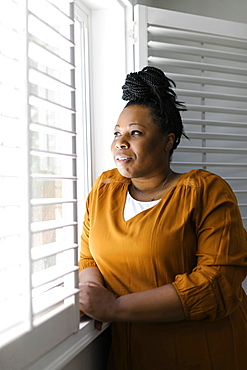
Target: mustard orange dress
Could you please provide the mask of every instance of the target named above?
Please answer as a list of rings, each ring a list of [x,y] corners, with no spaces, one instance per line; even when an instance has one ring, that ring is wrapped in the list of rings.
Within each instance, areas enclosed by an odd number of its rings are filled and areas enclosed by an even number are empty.
[[[154,288],[169,283],[173,284],[181,300],[187,320],[170,323],[131,323],[112,323],[112,342],[109,361],[109,370],[247,370],[247,299],[241,284],[246,276],[247,266],[247,239],[235,197],[228,184],[215,174],[202,170],[194,170],[182,175],[176,185],[170,189],[157,205],[136,215],[128,221],[124,221],[123,214],[126,196],[131,180],[123,177],[115,169],[103,173],[96,181],[88,198],[82,237],[82,244],[79,264],[81,269],[92,266],[97,266],[104,277],[106,286],[118,296]]]

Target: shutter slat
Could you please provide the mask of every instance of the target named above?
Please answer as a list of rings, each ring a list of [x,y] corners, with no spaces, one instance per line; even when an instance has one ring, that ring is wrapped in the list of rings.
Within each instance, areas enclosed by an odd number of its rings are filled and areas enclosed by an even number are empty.
[[[67,113],[75,113],[75,109],[71,108],[70,106],[66,106],[56,103],[53,102],[48,99],[42,98],[36,95],[32,94],[30,97],[30,104],[44,109],[49,109],[56,112],[56,111],[59,112],[66,114]]]
[[[70,222],[61,222],[55,221],[51,220],[53,221],[48,221],[38,222],[32,223],[31,228],[31,232],[34,233],[41,232],[45,231],[58,229],[67,227],[72,226],[77,226],[77,222],[72,221]]]
[[[187,104],[186,106],[188,110],[193,111],[204,112],[208,112],[223,113],[228,114],[245,115],[246,117],[247,113],[247,109],[233,108],[228,107],[212,106],[203,105]]]
[[[229,154],[237,155],[242,154],[247,155],[247,147],[246,149],[242,148],[241,149],[237,148],[220,148],[212,147],[204,146],[206,147],[201,147],[183,146],[181,145],[176,149],[178,153],[181,152],[201,153],[212,153],[225,154],[226,152]]]
[[[223,178],[227,181],[236,181],[240,180],[247,181],[247,177],[225,177]]]
[[[64,176],[49,174],[42,174],[34,173],[30,175],[33,180],[63,180],[61,179],[68,180],[73,180],[73,181],[77,180],[77,177],[75,176]]]
[[[32,40],[30,41],[29,42],[29,49],[28,54],[29,52],[29,57],[36,61],[37,57],[38,56],[39,56],[46,66],[50,67],[50,68],[54,69],[58,68],[62,70],[70,70],[71,68],[71,62],[62,58],[61,56],[57,55],[54,51],[50,50],[47,50],[43,45],[39,45]]]
[[[219,93],[205,91],[191,90],[179,89],[175,89],[176,94],[180,96],[196,97],[212,99],[228,100],[233,101],[240,101],[247,102],[247,96],[245,95],[238,95]]]
[[[19,79],[19,69],[18,67],[20,62],[14,55],[10,56],[4,55],[3,50],[0,50],[0,62],[1,68],[0,72],[1,90],[1,95],[5,89],[11,89],[15,88],[15,89],[19,90],[20,87],[18,83]],[[12,78],[10,80],[10,73]],[[0,31],[1,33],[1,28]]]
[[[76,244],[71,244],[71,245],[68,243],[64,244],[59,242],[59,243],[54,242],[54,243],[45,244],[40,246],[34,247],[32,248],[31,253],[32,261],[36,261],[47,257],[55,255],[58,253],[72,249],[75,249],[79,246]]]
[[[199,119],[187,118],[183,118],[184,125],[185,124],[206,125],[209,126],[218,126],[231,127],[242,128],[246,129],[246,123],[244,122],[228,121],[210,120]]]
[[[69,48],[74,46],[73,42],[55,29],[51,24],[47,23],[43,20],[38,17],[33,13],[29,12],[28,27],[30,34],[31,34],[37,37],[41,40],[47,43],[49,44],[47,45],[61,46],[69,50]],[[54,19],[55,22],[58,19]]]
[[[151,40],[148,42],[148,46],[150,49],[159,50],[163,50],[171,52],[177,52],[177,53],[193,55],[207,57],[211,57],[219,59],[228,60],[238,61],[241,62],[245,62],[246,60],[247,55],[245,54],[229,52],[222,51],[211,49],[198,47],[194,47],[186,45],[178,45],[164,42],[152,41]]]
[[[32,286],[33,288],[37,288],[44,285],[54,281],[65,276],[78,270],[78,266],[74,266],[72,267],[71,265],[65,266],[61,266],[57,265],[43,270],[32,275]]]
[[[50,90],[53,91],[53,90],[61,92],[61,93],[70,91],[74,91],[76,89],[71,85],[69,85],[44,73],[30,67],[29,72],[29,78],[30,82],[39,86],[45,87],[45,88]]]
[[[56,198],[50,199],[52,198],[42,198],[40,199],[33,199],[31,200],[31,204],[32,206],[47,205],[62,204],[71,203],[75,203],[78,201],[75,199],[71,199],[61,198],[63,199]]]
[[[40,0],[39,1],[39,5],[37,8],[37,4],[36,0],[29,0],[29,11],[33,12],[35,14],[40,18],[41,18],[47,22],[48,24],[52,24],[54,22],[54,18],[56,20],[56,24],[59,24],[64,30],[64,25],[70,26],[69,25],[73,24],[73,20],[70,16],[70,15],[66,13],[62,10],[58,8],[55,4],[52,4],[52,1]]]
[[[158,57],[150,55],[147,60],[152,64],[160,64],[166,66],[171,66],[175,67],[192,69],[199,70],[203,70],[224,73],[240,75],[244,75],[247,76],[247,69],[243,68],[232,67],[206,63],[202,62],[201,63],[169,58]]]
[[[38,299],[38,298],[33,300],[33,305],[34,319],[35,321],[35,316],[36,316],[52,308],[60,303],[63,303],[64,300],[78,293],[79,291],[78,289],[70,290],[63,287],[55,287],[54,289],[50,290],[42,295],[42,299]]]
[[[198,139],[205,140],[207,139],[221,141],[219,140],[238,141],[247,141],[247,133],[246,135],[242,134],[241,135],[233,134],[216,133],[204,132],[193,132],[191,130],[189,134],[191,140],[192,139]]]
[[[199,32],[188,31],[168,28],[154,26],[150,25],[147,29],[150,35],[161,36],[168,38],[184,40],[191,41],[196,41],[200,43],[209,43],[214,45],[218,45],[222,46],[223,45],[230,47],[238,48],[246,50],[247,48],[247,41],[243,39],[244,40],[235,39],[237,38],[224,37],[211,34],[207,34]]]
[[[204,85],[212,85],[228,87],[234,87],[240,89],[246,89],[247,87],[247,82],[243,81],[233,80],[228,80],[224,79],[207,77],[191,75],[172,73],[167,73],[167,76],[175,81],[179,82],[177,81],[192,83],[196,83]]]
[[[63,129],[64,128],[52,126],[48,124],[37,123],[31,122],[30,125],[30,130],[35,131],[41,132],[50,133],[55,135],[60,132],[73,135],[73,136],[76,135],[76,131]]]
[[[76,154],[71,153],[58,152],[45,150],[39,149],[34,149],[36,150],[31,150],[30,154],[33,155],[40,155],[52,157],[61,157],[59,156],[74,158],[76,157]]]
[[[184,162],[175,160],[177,161],[173,161],[173,165],[185,166],[186,167],[192,168],[211,167],[227,167],[231,168],[232,167],[241,168],[245,169],[246,168],[246,164],[245,163],[235,162],[227,162],[229,163],[224,162],[220,162],[204,161],[192,161],[188,162],[184,161]],[[187,171],[189,170],[188,168]]]

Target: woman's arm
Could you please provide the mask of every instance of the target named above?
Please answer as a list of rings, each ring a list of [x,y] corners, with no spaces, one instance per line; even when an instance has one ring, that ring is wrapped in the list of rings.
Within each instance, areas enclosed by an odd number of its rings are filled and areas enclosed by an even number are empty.
[[[241,303],[243,296],[242,281],[246,278],[247,264],[247,234],[243,226],[236,198],[228,184],[222,179],[215,175],[206,172],[198,180],[198,186],[196,202],[196,206],[194,210],[194,217],[195,229],[197,233],[197,247],[196,252],[197,264],[192,271],[177,274],[174,280],[173,285],[179,295],[185,312],[186,320],[200,320],[205,319],[213,321],[226,317],[236,310]]]
[[[165,322],[180,321],[185,319],[183,308],[178,295],[172,284],[169,284],[156,288],[136,293],[128,294],[117,298],[110,291],[103,287],[93,285],[89,283],[84,283],[80,288],[80,302],[83,308],[83,311],[89,316],[97,320],[107,322],[117,321],[128,322]]]
[[[120,321],[141,321],[164,322],[180,321],[185,319],[183,308],[179,297],[175,289],[172,284],[166,284],[166,285],[156,288],[136,293],[134,293],[122,296],[117,299],[117,319]]]
[[[98,285],[104,286],[104,280],[102,275],[98,268],[99,267],[90,267],[83,269],[79,274],[79,283],[92,282],[97,284]]]

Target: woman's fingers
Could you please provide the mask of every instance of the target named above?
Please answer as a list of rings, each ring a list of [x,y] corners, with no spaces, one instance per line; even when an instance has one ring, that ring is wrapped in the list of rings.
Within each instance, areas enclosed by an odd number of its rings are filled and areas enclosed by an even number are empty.
[[[88,286],[101,286],[101,285],[94,282],[89,281],[84,283],[79,283],[79,287]],[[103,322],[96,320],[94,322],[95,329],[99,330],[100,332],[102,329]],[[85,315],[83,311],[83,306],[80,302],[79,304],[80,310],[80,317]]]
[[[103,323],[97,320],[95,320],[94,327],[95,325],[95,329],[98,329],[96,330],[101,331]]]
[[[100,285],[88,282],[80,284],[79,303],[80,301],[82,311],[87,315],[101,322],[108,322],[113,321],[116,307],[116,298],[113,293],[104,287]]]

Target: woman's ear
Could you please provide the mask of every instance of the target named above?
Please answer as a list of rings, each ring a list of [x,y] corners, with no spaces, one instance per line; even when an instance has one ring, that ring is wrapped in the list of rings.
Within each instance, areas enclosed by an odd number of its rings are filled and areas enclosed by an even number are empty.
[[[175,139],[175,135],[174,133],[170,133],[166,136],[165,147],[165,151],[168,152],[171,150],[174,144]]]

